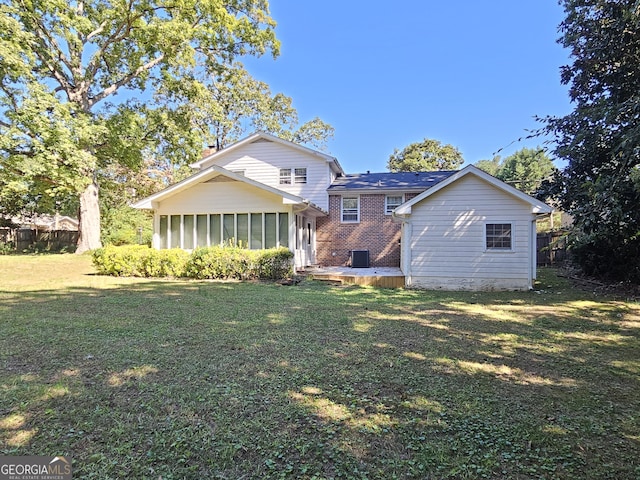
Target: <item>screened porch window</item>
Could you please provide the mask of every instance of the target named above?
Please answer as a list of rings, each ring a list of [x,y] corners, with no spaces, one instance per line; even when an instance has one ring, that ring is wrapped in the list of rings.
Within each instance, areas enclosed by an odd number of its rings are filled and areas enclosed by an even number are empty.
[[[202,214],[192,215],[159,215],[159,245],[161,249],[172,248],[192,249],[198,247],[230,243],[253,249],[271,248],[280,246],[289,247],[289,214],[284,212],[278,213],[257,213]]]

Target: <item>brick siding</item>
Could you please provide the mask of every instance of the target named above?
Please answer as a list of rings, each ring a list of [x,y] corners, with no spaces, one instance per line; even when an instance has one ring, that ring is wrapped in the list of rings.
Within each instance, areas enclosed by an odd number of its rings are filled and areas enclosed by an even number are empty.
[[[385,215],[385,194],[360,194],[360,223],[341,223],[341,195],[329,195],[329,216],[317,218],[317,260],[320,265],[327,266],[340,266],[350,264],[351,250],[369,250],[371,266],[386,267],[400,267],[400,249],[401,223],[392,220],[392,215]],[[407,201],[417,194],[408,194],[404,196]]]

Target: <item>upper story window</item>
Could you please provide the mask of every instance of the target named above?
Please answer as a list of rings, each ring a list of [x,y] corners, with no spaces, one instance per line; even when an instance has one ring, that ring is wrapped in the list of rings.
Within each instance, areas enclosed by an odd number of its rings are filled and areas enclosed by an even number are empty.
[[[292,169],[288,168],[283,168],[279,170],[279,185],[303,184],[307,184],[307,168],[296,168]]]
[[[389,215],[392,214],[393,210],[399,206],[404,202],[404,195],[387,195],[385,199],[385,214]]]
[[[345,196],[341,198],[341,221],[344,223],[355,223],[359,222],[359,196],[348,197],[350,196]]]
[[[295,168],[294,171],[295,175],[294,176],[294,183],[297,184],[306,184],[307,182],[307,169],[305,168]]]
[[[280,169],[279,178],[279,184],[282,185],[287,185],[291,184],[291,169]]]
[[[505,251],[512,250],[512,237],[513,229],[511,223],[487,224],[486,225],[486,250],[500,250]]]

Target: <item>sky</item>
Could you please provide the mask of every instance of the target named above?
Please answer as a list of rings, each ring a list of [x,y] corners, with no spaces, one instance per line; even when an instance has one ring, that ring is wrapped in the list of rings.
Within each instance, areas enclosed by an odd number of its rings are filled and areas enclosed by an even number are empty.
[[[386,171],[386,162],[393,151],[428,137],[455,146],[462,152],[466,165],[500,154],[503,158],[522,148],[543,144],[544,138],[518,140],[542,126],[534,117],[565,115],[572,110],[566,86],[560,84],[560,66],[569,64],[569,53],[557,44],[558,26],[564,17],[563,9],[553,0],[397,0],[393,2],[353,0],[270,0],[271,15],[277,23],[276,35],[281,42],[281,53],[274,61],[270,55],[242,61],[254,77],[269,84],[273,93],[281,92],[292,98],[301,123],[318,117],[335,127],[335,134],[328,144],[328,152],[337,158],[347,173]]]

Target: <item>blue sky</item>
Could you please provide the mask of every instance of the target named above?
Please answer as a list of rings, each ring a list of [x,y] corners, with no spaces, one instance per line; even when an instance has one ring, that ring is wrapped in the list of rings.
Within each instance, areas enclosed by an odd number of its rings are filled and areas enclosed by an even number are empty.
[[[568,53],[557,44],[558,26],[565,16],[555,0],[410,0],[391,2],[377,2],[354,0],[270,0],[271,14],[278,24],[276,33],[282,44],[280,56],[274,60],[267,56],[243,62],[254,77],[269,84],[273,92],[281,92],[292,97],[302,123],[317,116],[335,127],[335,136],[329,143],[329,153],[337,157],[347,172],[385,171],[388,157],[394,150],[429,137],[460,148],[467,164],[490,158],[497,152],[504,157],[524,147],[532,147],[542,143],[543,139],[517,140],[540,126],[534,116],[563,115],[571,110],[566,87],[560,84],[559,67],[569,63]]]

